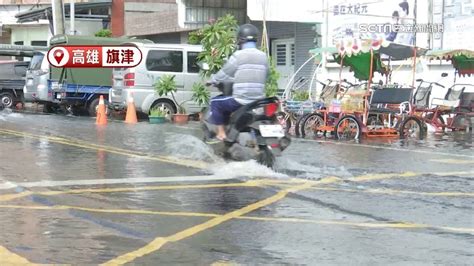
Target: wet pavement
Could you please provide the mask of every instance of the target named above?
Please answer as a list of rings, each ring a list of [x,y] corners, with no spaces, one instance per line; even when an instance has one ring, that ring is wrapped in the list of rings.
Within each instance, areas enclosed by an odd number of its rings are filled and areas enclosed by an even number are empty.
[[[0,120],[0,264],[129,264],[146,265],[171,264],[215,265],[230,264],[321,264],[325,265],[370,264],[439,264],[474,265],[474,200],[473,137],[468,134],[429,135],[426,141],[414,142],[377,139],[360,143],[296,139],[278,160],[274,171],[252,162],[223,162],[199,138],[198,124],[192,123],[185,126],[153,125],[143,122],[131,126],[112,120],[106,127],[97,127],[92,118],[1,111]]]

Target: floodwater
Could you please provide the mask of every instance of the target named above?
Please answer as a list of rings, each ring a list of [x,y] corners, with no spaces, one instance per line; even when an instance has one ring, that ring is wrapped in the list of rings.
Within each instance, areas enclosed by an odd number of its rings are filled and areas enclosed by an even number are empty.
[[[291,145],[277,161],[275,169],[271,170],[254,162],[227,162],[214,155],[211,149],[201,141],[197,122],[180,127],[172,124],[154,125],[143,122],[133,125],[111,120],[107,126],[97,127],[92,118],[11,112],[6,109],[0,113],[0,261],[11,263],[24,259],[34,263],[97,264],[107,262],[153,265],[162,264],[321,264],[444,264],[469,265],[474,263],[474,204],[473,139],[471,134],[429,134],[425,141],[407,141],[380,139],[364,140],[360,143],[320,140],[294,139]],[[164,245],[148,245],[161,236]]]

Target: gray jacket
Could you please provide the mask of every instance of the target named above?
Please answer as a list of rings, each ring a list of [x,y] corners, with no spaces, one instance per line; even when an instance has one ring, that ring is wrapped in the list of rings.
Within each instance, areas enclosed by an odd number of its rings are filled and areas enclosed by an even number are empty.
[[[261,99],[265,97],[265,85],[268,73],[268,59],[265,53],[255,48],[245,48],[234,53],[220,71],[211,77],[211,81],[216,82],[220,82],[229,81],[233,82],[233,96],[237,102],[244,105],[256,100]]]

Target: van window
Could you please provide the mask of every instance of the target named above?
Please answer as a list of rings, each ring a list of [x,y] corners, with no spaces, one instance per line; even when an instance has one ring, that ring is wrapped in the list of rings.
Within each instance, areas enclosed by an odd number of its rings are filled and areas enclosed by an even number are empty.
[[[37,70],[41,69],[41,65],[44,57],[44,54],[35,54],[31,60],[29,67],[30,70]]]
[[[153,50],[151,50],[148,54],[146,61],[146,66],[147,70],[152,71],[180,72],[184,71],[183,70],[183,53],[180,51]]]
[[[199,52],[188,52],[187,57],[188,55],[188,61],[187,72],[190,73],[198,73],[200,70],[200,68],[198,64],[198,58]]]
[[[31,41],[31,45],[34,46],[42,46],[47,47],[47,41]]]

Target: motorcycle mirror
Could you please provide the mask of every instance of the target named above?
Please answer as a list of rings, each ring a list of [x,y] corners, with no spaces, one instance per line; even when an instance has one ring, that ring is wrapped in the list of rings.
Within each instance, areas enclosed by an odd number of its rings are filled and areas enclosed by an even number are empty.
[[[448,75],[448,73],[443,72],[441,75],[441,77],[447,77]]]

